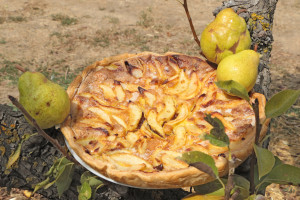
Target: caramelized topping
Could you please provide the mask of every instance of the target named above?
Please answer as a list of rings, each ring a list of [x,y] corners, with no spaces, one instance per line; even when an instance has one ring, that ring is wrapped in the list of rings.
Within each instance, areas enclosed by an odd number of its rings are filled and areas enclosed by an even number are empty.
[[[251,107],[246,101],[238,99],[229,99],[214,83],[216,79],[216,73],[212,67],[198,58],[181,55],[156,56],[149,55],[140,58],[133,57],[124,61],[113,62],[112,66],[118,66],[118,70],[108,72],[104,67],[95,71],[98,78],[80,87],[73,100],[79,105],[77,113],[81,113],[74,121],[74,130],[80,132],[83,128],[76,125],[76,120],[87,127],[81,137],[85,152],[89,154],[94,153],[101,159],[114,163],[115,167],[123,170],[160,171],[165,171],[188,167],[187,164],[177,159],[184,151],[200,150],[204,152],[212,151],[208,141],[204,141],[199,136],[210,132],[212,126],[203,119],[208,114],[219,118],[225,126],[225,130],[231,140],[244,140],[248,130],[253,128],[254,113]],[[225,148],[217,151],[216,155],[224,157]],[[133,159],[137,165],[133,165],[129,159]],[[93,76],[92,72],[88,76]]]

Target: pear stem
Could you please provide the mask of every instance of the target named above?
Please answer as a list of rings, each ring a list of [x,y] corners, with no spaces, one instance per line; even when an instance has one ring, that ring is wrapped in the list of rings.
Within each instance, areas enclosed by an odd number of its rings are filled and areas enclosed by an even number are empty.
[[[236,14],[239,15],[240,13],[247,12],[247,9],[240,9],[238,10],[237,10]]]
[[[22,67],[19,65],[17,65],[14,67],[24,73],[25,72],[27,71]]]
[[[254,46],[254,51],[257,52],[258,48],[258,44],[256,43]]]
[[[9,95],[8,97],[12,103],[13,104],[20,110],[33,125],[37,130],[40,135],[41,135],[47,140],[52,143],[52,145],[56,147],[66,158],[76,164],[79,164],[73,157],[69,155],[67,151],[60,145],[58,141],[50,136],[46,133],[45,133],[43,129],[41,129],[39,125],[37,123],[35,119],[31,117],[31,116],[26,110],[18,101],[15,97]]]
[[[187,0],[184,0],[184,3],[183,4],[181,3],[184,8],[185,11],[189,22],[192,33],[193,33],[194,39],[200,48],[200,42],[196,33],[191,17],[188,9]]]

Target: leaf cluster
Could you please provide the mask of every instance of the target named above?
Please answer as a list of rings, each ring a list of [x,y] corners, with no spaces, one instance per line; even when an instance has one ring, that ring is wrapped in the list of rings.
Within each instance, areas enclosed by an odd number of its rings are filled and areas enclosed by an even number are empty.
[[[64,157],[62,157],[54,162],[54,163],[49,170],[45,175],[47,178],[43,181],[37,184],[34,189],[33,193],[34,193],[40,189],[47,189],[53,185],[54,184],[55,184],[58,192],[58,196],[61,197],[61,196],[69,187],[72,181],[73,174],[74,170],[74,163],[70,161]]]
[[[229,196],[234,197],[234,199],[254,199],[257,193],[262,193],[268,185],[272,183],[292,185],[300,185],[300,168],[291,165],[285,164],[277,157],[273,155],[270,151],[254,144],[254,151],[257,159],[257,163],[254,167],[254,177],[255,193],[251,195],[250,192],[250,182],[245,178],[235,174],[231,175],[233,179],[232,189]],[[213,157],[204,153],[196,151],[184,153],[180,159],[186,162],[190,165],[210,175],[212,177],[217,179],[204,185],[194,186],[196,194],[190,195],[184,198],[185,200],[202,199],[222,199],[226,194],[225,185],[229,185],[229,178],[220,178]],[[265,109],[266,117],[269,118],[276,117],[282,114],[292,106],[298,98],[300,94],[300,90],[284,90],[273,96],[267,103]],[[206,134],[204,138],[212,144],[216,146],[229,148],[230,142],[228,137],[225,132],[224,126],[220,120],[216,118],[212,118],[210,115],[206,115],[205,120],[213,126],[209,134]],[[220,81],[216,83],[216,85],[227,92],[244,99],[250,101],[248,94],[242,86],[233,81]],[[230,148],[229,151],[228,161],[234,161],[231,157]]]
[[[34,189],[33,194],[40,189],[47,189],[53,185],[55,184],[57,189],[58,194],[59,198],[66,190],[68,190],[71,184],[73,176],[74,170],[74,163],[70,161],[64,157],[62,157],[54,162],[54,163],[49,170],[45,175],[46,179],[36,185],[35,185]],[[104,185],[103,184],[95,175],[94,175],[87,171],[81,175],[80,183],[82,184],[79,186],[77,186],[78,196],[78,200],[87,200],[92,198],[94,199],[97,189]]]
[[[104,185],[98,178],[97,180],[97,176],[90,173],[91,172],[85,171],[81,176],[81,181],[80,179],[81,184],[82,185],[77,187],[78,194],[79,192],[78,199],[79,200],[87,200],[91,198],[94,199],[95,197],[96,192],[100,187]]]

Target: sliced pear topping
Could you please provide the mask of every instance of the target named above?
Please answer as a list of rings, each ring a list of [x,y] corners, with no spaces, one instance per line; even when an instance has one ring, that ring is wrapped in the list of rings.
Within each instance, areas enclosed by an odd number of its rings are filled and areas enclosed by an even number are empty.
[[[148,162],[134,155],[123,153],[116,153],[109,156],[104,156],[115,163],[117,168],[119,169],[138,170],[142,170],[146,168],[147,168],[151,169],[152,167]]]
[[[164,99],[164,103],[165,105],[164,109],[160,112],[159,113],[157,117],[157,121],[161,124],[163,124],[163,122],[168,121],[173,117],[176,111],[174,99],[170,96],[166,96]]]
[[[126,140],[132,145],[139,139],[139,137],[136,133],[132,132],[129,132],[126,136]]]
[[[111,87],[104,85],[99,85],[99,87],[103,90],[104,98],[107,99],[112,99],[116,97],[116,96]]]
[[[120,124],[122,126],[127,130],[127,126],[123,119],[120,118],[115,115],[112,115],[112,117],[115,121],[116,119],[116,122]]]
[[[125,99],[126,94],[125,93],[122,87],[123,86],[118,85],[117,86],[116,85],[114,89],[115,91],[116,96],[118,100],[118,101],[123,102]]]
[[[110,113],[118,114],[123,111],[125,111],[123,110],[127,107],[119,105],[118,107],[108,106],[104,106],[100,105],[100,108],[104,111]]]
[[[201,124],[200,126],[198,125],[197,127],[197,123],[196,125],[194,121],[192,122],[185,122],[184,125],[186,129],[187,130],[192,133],[202,135],[200,134],[204,133],[204,128],[208,129],[203,125],[202,126],[204,127],[201,127]]]
[[[153,105],[156,100],[156,99],[155,95],[154,95],[149,92],[145,91],[144,94],[146,98],[146,103],[151,106],[153,106]]]
[[[116,136],[114,135],[110,135],[112,136],[108,136],[107,139],[108,141],[113,142],[116,138]]]
[[[96,114],[102,119],[106,122],[110,123],[111,125],[112,123],[112,122],[109,115],[104,111],[102,109],[95,107],[92,107],[88,108],[88,110]]]
[[[165,137],[165,136],[162,126],[158,123],[156,119],[157,119],[157,114],[154,110],[150,110],[148,114],[147,119],[148,123],[152,130],[154,130],[156,134],[160,135],[161,137]]]
[[[140,69],[136,68],[131,71],[133,76],[136,78],[141,78],[143,75],[143,71]]]
[[[96,129],[99,128],[103,128],[108,130],[111,129],[111,126],[107,125],[105,120],[104,120],[105,122],[104,122],[98,118],[80,118],[82,119],[77,119],[76,122],[78,123],[82,123],[82,126],[91,127]]]
[[[159,77],[163,78],[164,76],[162,70],[162,68],[159,62],[157,61],[153,61],[155,62],[155,66],[157,70]]]
[[[129,103],[129,125],[128,130],[131,131],[135,130],[137,127],[142,117],[142,111],[139,107],[139,106],[133,103]]]
[[[141,154],[141,155],[145,154],[147,147],[147,140],[144,140],[139,144],[138,149],[139,154]]]
[[[141,127],[141,131],[145,134],[150,137],[152,137],[153,133],[150,128],[146,122],[145,120]],[[155,136],[159,137],[161,137],[156,134],[154,134]]]
[[[127,83],[121,83],[123,82],[120,83],[123,89],[128,91],[131,92],[138,92],[138,85],[137,84]]]
[[[109,105],[108,101],[106,101],[103,99],[99,98],[96,96],[92,94],[88,93],[81,93],[77,96],[80,96],[88,98],[92,98],[98,102],[99,104],[104,105]]]
[[[196,97],[199,93],[200,85],[197,74],[194,71],[191,75],[191,79],[189,83],[188,88],[187,90],[180,94],[180,98],[185,100],[190,99]]]
[[[174,146],[172,146],[177,148],[183,146],[186,142],[186,129],[182,126],[178,126],[174,128],[174,133],[175,135]]]
[[[188,89],[189,83],[189,81],[183,69],[180,73],[179,77],[178,82],[174,87],[171,87],[165,88],[165,92],[168,94],[178,94],[183,92]]]
[[[169,132],[173,130],[170,128],[174,127],[178,124],[186,119],[189,113],[189,108],[187,104],[182,104],[179,108],[177,112],[178,113],[178,117],[177,115],[176,119],[170,121],[166,123],[165,123],[164,127],[164,131],[167,131],[167,133],[171,133]]]
[[[143,76],[143,72],[142,70],[135,66],[134,66],[127,61],[125,61],[125,66],[129,74],[130,74],[136,78],[141,78]]]
[[[188,164],[176,158],[181,156],[181,153],[179,153],[171,151],[164,151],[166,152],[160,155],[162,155],[161,158],[163,166],[165,170],[172,170],[177,169],[184,168],[188,167]]]

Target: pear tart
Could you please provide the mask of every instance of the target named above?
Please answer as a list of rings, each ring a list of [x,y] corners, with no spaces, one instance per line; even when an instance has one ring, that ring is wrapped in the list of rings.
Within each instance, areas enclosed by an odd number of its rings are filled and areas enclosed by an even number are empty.
[[[62,125],[61,129],[70,146],[84,162],[105,176],[118,182],[138,187],[149,188],[175,188],[202,184],[212,180],[210,176],[178,159],[184,152],[193,151],[200,151],[211,155],[214,159],[221,175],[225,175],[227,171],[227,148],[213,145],[202,136],[209,133],[213,127],[203,119],[208,114],[219,119],[223,122],[226,133],[230,139],[230,147],[232,152],[238,159],[237,166],[251,153],[255,134],[255,116],[252,108],[247,101],[227,95],[215,85],[216,77],[216,70],[200,58],[188,56],[176,53],[169,53],[162,55],[147,52],[139,54],[124,54],[119,56],[107,58],[87,67],[72,83],[67,90],[71,101],[71,111],[69,116]],[[260,103],[260,117],[264,118],[265,97],[256,93],[251,98],[257,98]]]

